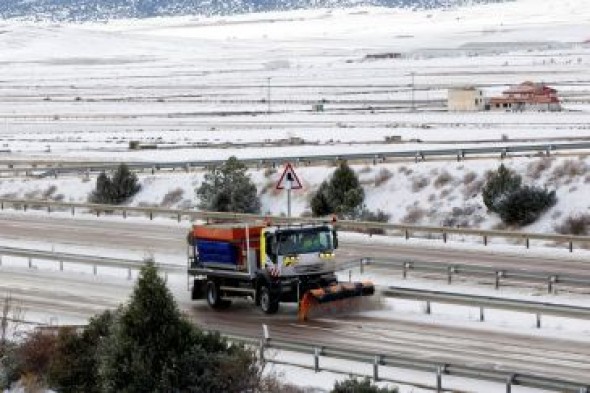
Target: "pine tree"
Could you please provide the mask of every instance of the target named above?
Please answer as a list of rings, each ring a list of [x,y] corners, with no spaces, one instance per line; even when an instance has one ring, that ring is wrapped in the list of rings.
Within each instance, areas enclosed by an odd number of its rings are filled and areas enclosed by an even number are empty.
[[[483,201],[489,211],[498,213],[498,207],[502,200],[505,198],[511,193],[517,190],[521,187],[522,180],[521,177],[501,164],[497,171],[493,172],[488,175],[487,181],[483,189]]]
[[[121,163],[111,178],[105,172],[101,172],[97,178],[96,187],[91,195],[90,199],[93,203],[106,204],[121,204],[127,201],[139,191],[141,187],[138,182],[137,176],[129,170],[128,166]]]
[[[328,193],[328,182],[324,181],[316,192],[311,199],[310,204],[311,209],[314,216],[326,216],[335,212],[330,204]]]
[[[505,224],[523,226],[533,223],[549,208],[555,205],[557,200],[555,191],[549,191],[535,187],[525,186],[509,194],[498,203],[497,208],[500,217]]]
[[[79,333],[67,328],[61,329],[58,336],[56,352],[51,362],[48,374],[48,383],[51,388],[62,393],[76,393],[80,392],[91,393],[101,393],[100,386],[98,382],[97,369],[99,362],[97,354],[100,343],[108,337],[113,322],[114,314],[110,311],[106,311],[92,318],[83,332]]]
[[[128,166],[121,163],[113,175],[111,181],[113,189],[112,204],[120,204],[125,202],[140,190],[137,177],[134,173],[130,171]]]
[[[364,191],[356,174],[345,162],[342,162],[334,172],[329,181],[323,183],[313,197],[311,203],[312,213],[317,216],[333,213],[345,218],[357,218],[364,201]]]
[[[248,213],[260,213],[260,201],[258,197],[256,187],[247,173],[247,167],[236,158],[232,156],[223,165],[211,169],[205,176],[203,182],[196,192],[200,200],[199,207],[203,210],[225,212]]]
[[[127,393],[172,392],[240,392],[250,390],[256,385],[259,374],[255,357],[252,353],[239,346],[230,345],[218,335],[204,333],[183,317],[164,281],[158,274],[153,263],[148,263],[141,271],[129,303],[121,310],[113,325],[111,334],[99,351],[100,364],[98,368],[102,392],[107,393],[123,392]]]
[[[371,383],[370,379],[366,378],[359,380],[355,378],[350,378],[344,381],[338,382],[337,381],[331,393],[397,393],[399,389],[395,388],[381,388]]]

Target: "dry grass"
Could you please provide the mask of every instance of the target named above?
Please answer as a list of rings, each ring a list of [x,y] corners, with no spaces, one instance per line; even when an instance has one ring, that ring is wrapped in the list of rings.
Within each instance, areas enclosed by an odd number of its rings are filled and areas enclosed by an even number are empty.
[[[561,234],[581,236],[585,236],[589,234],[590,230],[590,214],[578,214],[580,215],[571,216],[567,217],[563,222],[555,227],[556,232]]]
[[[473,181],[465,186],[463,190],[463,193],[464,199],[468,199],[475,198],[481,195],[482,189],[485,183],[486,182],[482,179],[478,179],[478,180]]]
[[[412,180],[412,192],[416,193],[422,190],[430,184],[430,182],[428,178],[422,177],[414,177]]]
[[[454,179],[454,178],[451,174],[446,171],[444,171],[435,179],[434,183],[434,187],[438,189],[445,186],[446,185]]]
[[[577,160],[567,160],[564,161],[553,169],[552,176],[554,179],[571,178],[578,176],[582,176],[586,175],[588,168],[585,162]]]
[[[425,210],[417,206],[413,206],[413,207],[408,208],[406,215],[402,218],[402,222],[408,224],[415,224],[422,220],[427,212]]]
[[[377,174],[376,174],[374,182],[375,187],[379,187],[390,180],[393,176],[392,172],[386,168],[381,168]]]
[[[44,191],[43,191],[41,195],[42,199],[49,199],[57,190],[57,186],[55,185],[51,185]]]
[[[477,179],[477,175],[475,172],[471,171],[470,171],[463,176],[463,184],[466,186],[470,184]]]
[[[180,202],[182,199],[184,194],[184,190],[181,188],[177,188],[173,190],[172,190],[165,194],[162,200],[161,205],[163,207],[169,207]]]
[[[543,157],[538,160],[531,163],[527,166],[527,176],[533,179],[538,179],[541,175],[541,174],[550,169],[553,163],[553,159],[549,157]]]

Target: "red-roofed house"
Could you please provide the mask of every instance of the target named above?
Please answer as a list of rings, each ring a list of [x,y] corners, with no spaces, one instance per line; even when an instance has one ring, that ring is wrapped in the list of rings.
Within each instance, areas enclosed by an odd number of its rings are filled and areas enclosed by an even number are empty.
[[[560,101],[556,90],[547,86],[542,83],[536,83],[528,81],[518,85],[514,86],[503,92],[501,97],[493,97],[487,102],[486,109],[493,111],[561,111],[561,106]]]

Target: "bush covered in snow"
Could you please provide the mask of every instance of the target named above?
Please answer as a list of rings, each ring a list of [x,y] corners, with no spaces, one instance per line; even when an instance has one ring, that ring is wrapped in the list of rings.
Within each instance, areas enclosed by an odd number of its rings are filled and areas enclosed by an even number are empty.
[[[330,214],[336,214],[340,217],[347,218],[358,218],[359,209],[362,209],[365,193],[355,172],[343,161],[334,172],[329,180],[322,183],[312,198],[310,204],[314,216],[324,216]]]
[[[561,234],[581,236],[587,236],[590,232],[590,214],[579,214],[567,217],[562,223],[556,226],[555,230]]]
[[[98,176],[96,183],[96,187],[90,197],[90,201],[93,203],[118,205],[126,202],[132,197],[140,191],[141,187],[138,182],[137,176],[132,172],[129,169],[126,164],[121,164],[112,176],[110,176],[103,172]]]
[[[351,378],[344,381],[338,382],[335,384],[334,388],[330,393],[397,393],[398,389],[394,387],[392,388],[381,388],[376,385],[372,384],[369,378],[365,378],[360,380],[355,378]]]
[[[249,213],[260,213],[260,201],[257,194],[257,189],[247,172],[247,167],[236,158],[232,156],[223,165],[213,168],[204,176],[204,180],[196,192],[197,195],[200,199],[199,207],[204,210],[222,212]]]
[[[536,187],[528,186],[522,186],[522,178],[513,171],[501,164],[497,171],[489,173],[486,183],[483,190],[483,201],[490,212],[498,213],[503,223],[509,225],[513,225],[524,226],[535,222],[540,216],[545,211],[556,204],[557,200],[555,191],[550,191]]]
[[[496,204],[496,208],[502,220],[505,224],[523,226],[533,223],[549,208],[555,205],[557,201],[555,191],[549,191],[535,187],[524,186],[508,194]]]

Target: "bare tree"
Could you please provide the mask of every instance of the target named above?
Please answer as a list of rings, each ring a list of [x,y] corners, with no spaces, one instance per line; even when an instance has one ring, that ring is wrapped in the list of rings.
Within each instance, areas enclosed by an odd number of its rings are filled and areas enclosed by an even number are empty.
[[[23,323],[24,312],[21,306],[17,304],[11,294],[7,294],[2,301],[2,307],[0,317],[0,356],[5,352],[6,346],[8,340],[17,336]]]

